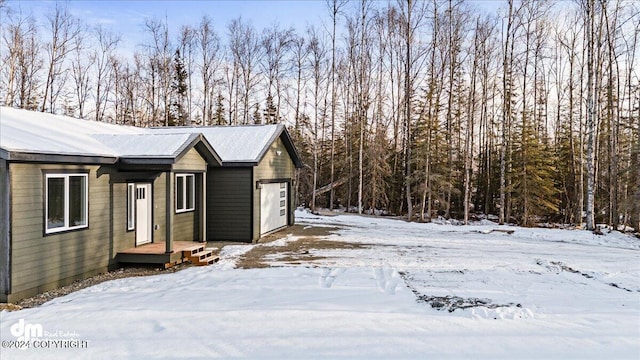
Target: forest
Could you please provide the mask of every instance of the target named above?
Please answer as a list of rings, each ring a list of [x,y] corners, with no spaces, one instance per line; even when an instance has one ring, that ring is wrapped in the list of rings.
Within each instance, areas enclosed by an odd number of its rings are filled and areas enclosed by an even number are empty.
[[[640,228],[640,68],[637,60],[640,31],[640,2],[616,0],[546,1],[504,0],[494,13],[482,10],[471,0],[327,0],[322,24],[300,29],[284,27],[277,22],[263,30],[241,16],[215,25],[207,14],[172,31],[171,18],[147,19],[140,26],[146,39],[131,52],[122,48],[123,35],[103,26],[91,26],[72,14],[65,2],[54,3],[44,18],[20,11],[15,2],[0,1],[0,105],[131,126],[218,126],[284,123],[291,134],[305,165],[298,173],[295,188],[297,204],[311,208],[339,208],[358,213],[406,216],[408,220],[456,219],[463,222],[486,217],[500,222],[531,226],[558,224],[594,229],[600,224]]]

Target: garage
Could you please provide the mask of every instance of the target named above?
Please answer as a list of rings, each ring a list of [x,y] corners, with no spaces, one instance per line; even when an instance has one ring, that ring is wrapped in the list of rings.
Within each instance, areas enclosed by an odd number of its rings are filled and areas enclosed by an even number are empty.
[[[262,235],[286,226],[288,225],[288,208],[288,191],[286,182],[281,182],[279,183],[263,183],[260,193],[261,200],[260,217],[261,221],[260,234]]]

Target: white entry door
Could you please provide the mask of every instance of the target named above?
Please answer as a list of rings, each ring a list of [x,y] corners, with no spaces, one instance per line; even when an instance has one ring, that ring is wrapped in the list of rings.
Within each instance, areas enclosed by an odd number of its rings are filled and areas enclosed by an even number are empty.
[[[136,224],[136,245],[139,245],[151,242],[152,226],[152,213],[151,184],[135,184],[135,194]]]
[[[287,225],[288,202],[287,183],[283,182],[284,183],[268,183],[262,184],[261,195],[261,227],[260,234],[264,234]]]

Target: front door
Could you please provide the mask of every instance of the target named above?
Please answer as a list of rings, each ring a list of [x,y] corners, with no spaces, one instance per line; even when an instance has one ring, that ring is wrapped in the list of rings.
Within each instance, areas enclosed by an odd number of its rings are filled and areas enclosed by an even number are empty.
[[[151,184],[135,184],[135,190],[136,228],[136,245],[139,245],[151,242],[152,228],[152,212],[151,189]]]

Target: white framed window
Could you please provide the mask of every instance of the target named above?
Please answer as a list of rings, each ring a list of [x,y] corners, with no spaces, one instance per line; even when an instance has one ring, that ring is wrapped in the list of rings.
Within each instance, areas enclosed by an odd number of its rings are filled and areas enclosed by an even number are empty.
[[[195,174],[176,174],[176,213],[191,211],[195,209]]]
[[[128,183],[127,186],[127,230],[135,230],[135,200],[136,202],[135,183]]]
[[[46,174],[45,191],[45,231],[47,234],[84,228],[88,227],[88,174]]]

